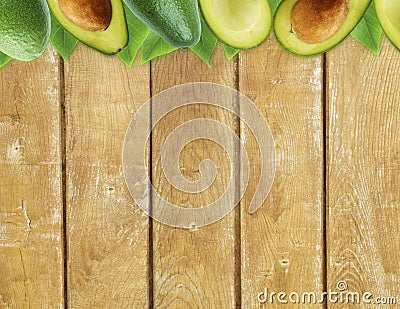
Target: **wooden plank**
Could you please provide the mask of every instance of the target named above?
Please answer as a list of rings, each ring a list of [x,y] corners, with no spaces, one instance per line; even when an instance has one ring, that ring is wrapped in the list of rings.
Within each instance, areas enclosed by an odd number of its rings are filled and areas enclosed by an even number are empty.
[[[346,291],[362,293],[368,292],[374,295],[372,299],[376,297],[398,297],[400,276],[400,262],[398,253],[400,248],[400,218],[399,214],[400,188],[400,108],[399,103],[400,91],[399,87],[400,77],[398,70],[400,63],[400,54],[385,39],[380,57],[375,56],[351,40],[347,40],[343,45],[328,54],[329,89],[327,95],[329,106],[329,143],[328,178],[329,183],[328,266],[328,287],[334,289],[339,281],[345,281],[348,287]],[[370,304],[354,305],[343,305],[339,303],[330,305],[331,308],[370,308]],[[388,305],[377,305],[377,308],[394,308]]]
[[[196,232],[175,228],[156,222],[153,227],[153,244],[154,308],[233,308],[235,304],[235,245],[234,240],[235,230],[235,211],[222,220],[212,225],[199,228]],[[218,175],[213,185],[201,194],[188,194],[173,188],[163,174],[160,157],[162,145],[173,129],[185,122],[200,117],[216,120],[234,129],[234,116],[229,112],[209,106],[197,104],[177,109],[163,118],[154,129],[152,143],[153,183],[158,193],[173,204],[180,207],[198,207],[209,204],[217,199],[229,181],[230,163],[224,152],[214,143],[208,140],[197,140],[187,145],[181,152],[180,168],[184,176],[189,180],[196,180],[199,176],[199,163],[205,159],[211,159],[216,165]],[[153,95],[171,87],[190,82],[213,82],[234,88],[235,82],[234,63],[225,59],[222,48],[219,47],[212,59],[211,69],[207,67],[191,51],[181,51],[152,62],[152,83]],[[234,147],[231,140],[226,147]]]
[[[248,128],[241,126],[242,140],[245,140],[247,152],[252,166],[249,185],[241,204],[242,224],[241,228],[242,258],[242,308],[281,307],[275,295],[272,305],[270,300],[263,304],[258,301],[258,294],[268,289],[268,296],[275,292],[296,293],[310,292],[321,293],[324,288],[323,198],[323,106],[322,102],[323,66],[321,57],[306,58],[293,56],[287,52],[271,37],[262,47],[242,53],[240,63],[239,90],[252,99],[269,123],[276,143],[276,170],[275,179],[270,193],[262,207],[253,215],[248,214],[248,208],[258,183],[260,175],[260,158],[263,154],[258,149],[257,142],[249,133]],[[321,308],[322,304],[302,304],[300,308]]]
[[[89,48],[79,47],[65,66],[66,102],[66,117],[67,121],[66,138],[67,193],[68,271],[68,302],[70,308],[146,308],[148,304],[147,264],[148,256],[148,219],[135,205],[125,185],[121,159],[125,133],[132,116],[141,105],[149,99],[149,66],[135,65],[129,70],[115,57],[103,56]]]
[[[62,203],[61,176],[60,101],[59,58],[54,51],[50,49],[39,59],[29,63],[15,61],[0,70],[0,262],[0,308],[63,308],[63,276]]]

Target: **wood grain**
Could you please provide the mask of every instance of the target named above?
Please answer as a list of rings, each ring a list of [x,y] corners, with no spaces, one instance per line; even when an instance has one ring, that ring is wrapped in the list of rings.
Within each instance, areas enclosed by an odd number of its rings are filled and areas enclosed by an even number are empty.
[[[61,308],[63,304],[63,270],[62,207],[61,176],[60,108],[59,59],[54,50],[49,50],[39,59],[29,63],[15,61],[0,70],[0,278],[0,308],[18,309],[23,308]]]
[[[153,230],[154,308],[233,308],[235,304],[235,245],[234,241],[235,211],[222,220],[212,225],[192,231],[173,228],[154,221]],[[229,180],[230,164],[221,148],[208,140],[200,140],[189,144],[181,152],[180,169],[188,180],[199,179],[199,163],[205,159],[211,159],[217,166],[217,178],[211,188],[200,194],[187,194],[172,188],[163,175],[160,157],[161,148],[166,138],[175,127],[189,120],[202,117],[216,120],[234,129],[234,116],[228,112],[208,106],[198,104],[176,110],[164,117],[154,129],[152,142],[153,182],[158,193],[172,203],[180,207],[199,207],[215,201],[222,193]],[[213,82],[234,88],[235,84],[234,63],[226,61],[221,47],[212,58],[212,65],[210,69],[204,64],[190,51],[181,51],[153,62],[152,67],[152,89],[154,95],[167,88],[190,82]]]
[[[380,57],[375,56],[365,50],[361,50],[358,44],[352,41],[347,41],[338,48],[328,54],[328,68],[329,86],[327,94],[329,110],[329,157],[328,164],[329,188],[328,252],[328,286],[334,289],[338,281],[346,281],[349,291],[362,293],[368,291],[376,297],[398,297],[400,277],[399,251],[400,247],[400,219],[399,215],[400,197],[400,122],[399,91],[400,76],[398,69],[400,62],[400,54],[385,39]],[[368,304],[357,305],[339,304],[332,304],[330,308],[371,308]],[[394,308],[388,305],[374,305],[380,308]]]
[[[242,308],[266,308],[284,306],[277,302],[261,304],[256,297],[267,288],[269,293],[274,292],[297,293],[310,292],[322,293],[324,278],[323,207],[323,163],[323,104],[322,100],[323,68],[321,57],[304,58],[293,56],[282,49],[274,38],[270,38],[264,45],[256,49],[242,54],[240,63],[239,88],[241,92],[249,97],[261,111],[270,125],[276,144],[276,170],[275,179],[271,191],[264,204],[255,214],[249,216],[248,207],[259,181],[260,158],[263,150],[258,150],[257,142],[246,127],[241,126],[241,138],[245,141],[247,152],[252,163],[250,181],[241,204],[242,224],[241,228]],[[322,308],[322,304],[311,305],[302,303],[301,308]],[[288,308],[299,306],[288,303]]]
[[[271,37],[262,47],[241,53],[239,62],[227,62],[219,46],[209,69],[191,51],[180,51],[152,62],[151,66],[135,64],[132,69],[126,69],[116,57],[107,57],[80,45],[64,66],[51,48],[41,59],[28,63],[15,61],[0,70],[0,309],[43,308],[141,308],[281,308],[275,296],[273,304],[260,304],[257,299],[258,292],[322,292],[325,288],[337,291],[337,282],[345,281],[349,292],[370,292],[374,297],[399,297],[400,195],[400,138],[399,75],[400,53],[385,39],[380,57],[374,56],[350,39],[327,54],[325,84],[322,57],[303,58],[290,55]],[[163,174],[160,157],[162,144],[173,129],[186,121],[201,117],[215,119],[240,133],[251,162],[250,182],[240,207],[216,224],[193,231],[169,227],[151,220],[136,207],[125,185],[121,162],[122,147],[127,126],[133,115],[150,97],[172,86],[195,81],[214,82],[236,88],[254,101],[269,123],[276,142],[276,177],[270,194],[262,207],[252,216],[246,211],[258,184],[261,152],[247,127],[227,111],[202,104],[181,108],[170,113],[155,127],[148,150],[152,163],[151,176],[158,193],[180,207],[197,207],[217,200],[230,181],[235,181],[238,192],[243,180],[229,179],[230,161],[222,148],[207,140],[198,140],[188,144],[181,152],[180,169],[188,180],[199,179],[199,162],[210,158],[217,166],[217,177],[212,187],[201,194],[187,194],[174,189]],[[395,308],[387,304],[357,305],[340,303],[284,305],[290,308]],[[63,238],[63,194],[66,202],[66,253]],[[324,240],[324,189],[326,189],[327,236]],[[67,277],[63,272],[64,258],[67,262]],[[228,137],[227,146],[238,147]],[[62,171],[63,158],[66,166],[64,177]],[[68,288],[64,296],[64,282]]]
[[[75,51],[65,69],[66,141],[67,190],[68,274],[68,302],[70,308],[146,308],[148,304],[148,219],[135,205],[125,185],[121,162],[122,150],[125,133],[131,118],[138,108],[149,99],[149,66],[134,65],[132,69],[126,69],[117,57],[107,57],[87,48],[82,47]]]

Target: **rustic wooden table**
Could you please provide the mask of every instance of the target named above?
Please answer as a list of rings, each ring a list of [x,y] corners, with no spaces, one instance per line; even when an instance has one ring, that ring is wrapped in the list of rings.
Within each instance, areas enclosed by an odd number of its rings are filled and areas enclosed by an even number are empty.
[[[400,72],[400,53],[385,40],[380,57],[376,57],[350,39],[323,56],[304,58],[289,54],[271,37],[262,47],[242,53],[239,59],[227,62],[220,46],[209,68],[188,51],[180,51],[146,65],[136,64],[128,70],[115,58],[104,56],[80,45],[65,65],[51,49],[42,58],[30,63],[13,62],[0,71],[0,308],[111,308],[241,308],[280,307],[279,302],[261,304],[258,299],[259,292],[321,292],[338,289],[337,284],[346,282],[348,291],[365,292],[381,297],[400,296]],[[121,154],[125,131],[136,110],[153,95],[172,86],[195,81],[216,82],[239,90],[253,100],[268,121],[276,141],[276,176],[271,192],[262,208],[252,216],[246,211],[258,181],[259,152],[255,140],[246,135],[246,145],[253,163],[250,182],[240,206],[222,220],[210,226],[193,231],[172,228],[151,220],[136,207],[125,185],[121,162]],[[229,179],[229,161],[219,147],[206,140],[190,143],[181,156],[181,166],[187,179],[198,179],[198,162],[211,156],[216,164],[219,177],[211,189],[199,195],[188,195],[173,189],[163,175],[160,157],[160,145],[176,125],[195,117],[211,117],[245,134],[235,117],[225,110],[199,105],[180,109],[170,114],[154,129],[151,142],[152,179],[161,194],[178,205],[196,205],[213,201],[222,193]],[[286,304],[287,308],[349,308],[354,306],[326,301],[321,304]],[[394,306],[361,304],[361,308],[394,308]]]

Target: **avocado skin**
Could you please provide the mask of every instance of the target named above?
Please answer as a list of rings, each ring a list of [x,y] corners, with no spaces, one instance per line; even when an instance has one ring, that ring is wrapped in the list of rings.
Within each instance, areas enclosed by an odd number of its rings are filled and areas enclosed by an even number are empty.
[[[286,11],[285,7],[287,3],[291,4],[290,11],[297,0],[282,0],[277,7],[274,17],[274,23],[275,37],[282,47],[290,53],[299,56],[309,57],[319,55],[329,51],[339,45],[342,41],[346,39],[351,32],[356,26],[363,16],[372,0],[351,0],[349,3],[349,11],[348,15],[352,14],[353,19],[346,19],[342,26],[334,36],[320,43],[314,44],[305,43],[298,40],[302,47],[296,45],[295,43],[288,43],[287,36],[294,35],[291,31],[290,19],[289,18],[285,24],[288,28],[286,32],[281,30],[281,13]],[[333,38],[339,33],[341,35],[337,38]],[[345,25],[347,31],[342,32]]]
[[[194,46],[199,42],[201,33],[201,26],[199,9],[197,0],[124,0],[125,3],[130,10],[144,23],[168,43],[173,46],[178,48],[182,48]]]
[[[373,0],[377,16],[383,30],[387,38],[392,44],[392,45],[400,51],[400,28],[396,27],[392,21],[390,17],[385,14],[384,4],[388,2],[390,3],[390,1],[377,0]],[[395,5],[397,4],[396,0],[393,0],[393,4]]]
[[[13,58],[24,61],[31,61],[41,56],[47,47],[50,33],[50,14],[45,0],[2,0],[0,3],[0,51]]]
[[[53,15],[59,23],[61,25],[77,39],[86,45],[106,55],[114,55],[124,48],[128,42],[128,33],[123,5],[121,0],[110,0],[112,9],[112,14],[111,21],[107,29],[103,31],[92,31],[81,28],[65,16],[61,9],[57,0],[46,0]]]

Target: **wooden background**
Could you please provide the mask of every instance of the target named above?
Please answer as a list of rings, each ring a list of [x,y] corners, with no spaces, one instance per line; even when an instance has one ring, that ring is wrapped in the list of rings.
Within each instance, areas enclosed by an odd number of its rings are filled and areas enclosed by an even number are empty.
[[[349,39],[325,55],[309,58],[296,57],[288,53],[271,37],[262,47],[242,53],[235,61],[227,62],[219,45],[210,69],[188,51],[180,51],[142,66],[137,63],[129,70],[115,57],[107,57],[82,46],[75,50],[68,63],[64,64],[53,50],[48,50],[42,58],[30,63],[14,62],[0,70],[0,309],[45,308],[245,308],[397,308],[389,305],[357,305],[332,303],[292,305],[260,304],[256,295],[267,287],[271,292],[320,292],[335,288],[339,281],[346,281],[349,291],[368,291],[376,296],[400,298],[400,53],[385,40],[380,57],[376,57]],[[195,81],[216,82],[239,90],[253,100],[268,121],[276,141],[276,176],[271,192],[262,208],[252,216],[246,212],[258,180],[257,159],[259,155],[255,141],[246,135],[246,144],[252,164],[252,177],[241,205],[221,221],[197,231],[175,229],[150,220],[134,204],[125,186],[121,163],[122,148],[125,131],[136,110],[153,95],[172,86]],[[240,127],[237,119],[226,111],[200,106],[180,109],[164,119],[153,132],[151,143],[151,174],[155,185],[161,194],[179,205],[213,201],[223,191],[230,166],[223,151],[205,140],[187,146],[181,157],[181,166],[189,180],[198,177],[198,163],[211,155],[221,176],[215,186],[202,195],[188,196],[172,189],[163,176],[160,163],[160,145],[175,125],[190,119],[206,116],[223,122],[245,137],[246,129]]]

